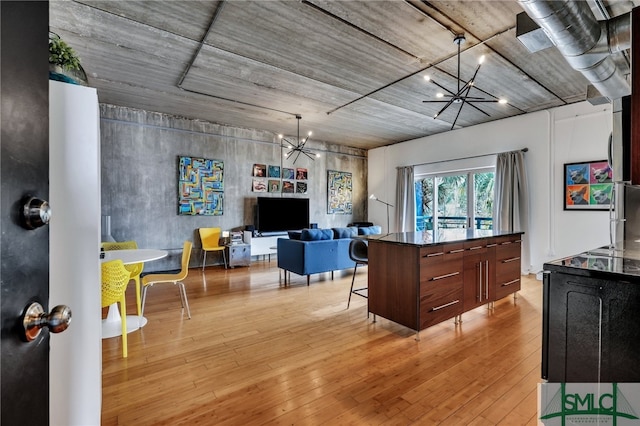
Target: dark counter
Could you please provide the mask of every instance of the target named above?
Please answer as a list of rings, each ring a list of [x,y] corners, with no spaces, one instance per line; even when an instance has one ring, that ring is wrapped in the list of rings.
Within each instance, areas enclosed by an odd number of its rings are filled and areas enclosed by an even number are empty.
[[[446,243],[461,242],[479,239],[513,235],[520,235],[524,233],[519,231],[502,231],[469,229],[442,229],[444,230],[432,231],[393,233],[384,235],[369,235],[366,239],[371,241],[375,240],[392,243],[423,247]]]
[[[569,273],[581,276],[605,279],[612,279],[623,280],[633,282],[640,282],[640,245],[634,241],[623,241],[616,243],[613,247],[606,246],[591,250],[545,263],[543,267],[545,271],[562,272]]]

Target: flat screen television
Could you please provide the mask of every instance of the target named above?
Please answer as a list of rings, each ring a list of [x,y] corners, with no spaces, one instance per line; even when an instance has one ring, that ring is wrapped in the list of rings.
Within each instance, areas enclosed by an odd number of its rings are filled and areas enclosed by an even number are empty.
[[[279,232],[285,232],[291,230],[298,230],[309,227],[310,222],[309,217],[309,198],[264,197],[257,197],[257,206],[256,229],[258,233]]]

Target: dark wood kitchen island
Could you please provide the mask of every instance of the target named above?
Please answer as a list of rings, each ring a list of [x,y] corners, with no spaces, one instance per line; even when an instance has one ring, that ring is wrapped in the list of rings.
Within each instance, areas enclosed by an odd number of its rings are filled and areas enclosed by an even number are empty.
[[[372,313],[401,324],[415,331],[418,340],[420,330],[454,317],[457,323],[464,312],[484,304],[492,305],[494,301],[520,290],[521,262],[521,232],[498,232],[490,230],[449,229],[438,231],[397,233],[381,236],[369,236],[368,241],[368,310]]]

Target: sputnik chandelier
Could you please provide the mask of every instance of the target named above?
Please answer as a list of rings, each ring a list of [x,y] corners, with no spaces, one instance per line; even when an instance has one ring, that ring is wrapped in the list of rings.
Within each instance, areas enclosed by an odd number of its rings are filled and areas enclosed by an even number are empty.
[[[286,148],[290,150],[283,156],[288,159],[295,154],[295,157],[293,161],[294,165],[297,160],[302,153],[312,160],[316,159],[313,157],[319,157],[319,154],[314,154],[310,149],[305,147],[306,144],[310,137],[313,132],[309,131],[307,136],[303,139],[300,138],[300,125],[301,115],[297,114],[295,116],[297,120],[297,138],[294,142],[286,138],[281,134],[278,135],[281,141],[281,146],[283,141],[288,144]]]
[[[508,100],[495,98],[491,99],[473,96],[469,96],[469,92],[474,86],[476,77],[485,58],[483,54],[479,59],[478,64],[472,77],[470,80],[461,85],[463,82],[460,78],[460,61],[461,45],[467,40],[463,34],[459,34],[454,37],[453,42],[458,45],[457,56],[457,92],[454,92],[436,82],[427,75],[424,76],[424,79],[434,84],[446,93],[440,92],[436,94],[436,100],[432,100],[422,101],[425,103],[444,103],[445,105],[435,114],[434,119],[438,118],[443,112],[453,104],[459,104],[460,106],[450,129],[453,130],[457,121],[463,106],[467,104],[478,111],[487,116],[491,116],[486,112],[473,104],[478,103],[495,103],[506,104]]]

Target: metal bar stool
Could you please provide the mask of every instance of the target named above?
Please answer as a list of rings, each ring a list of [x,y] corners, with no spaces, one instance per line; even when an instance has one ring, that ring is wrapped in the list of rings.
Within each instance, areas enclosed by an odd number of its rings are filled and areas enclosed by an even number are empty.
[[[369,287],[354,289],[354,284],[356,272],[359,265],[368,265],[368,244],[366,240],[357,238],[351,241],[349,247],[349,256],[355,263],[347,307],[348,310],[350,303],[352,293],[368,299],[368,295],[362,293],[367,291]]]

